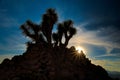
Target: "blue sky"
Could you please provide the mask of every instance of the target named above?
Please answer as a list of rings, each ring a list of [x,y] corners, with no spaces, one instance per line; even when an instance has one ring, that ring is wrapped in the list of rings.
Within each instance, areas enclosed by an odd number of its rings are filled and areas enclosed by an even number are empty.
[[[120,36],[119,38],[120,32],[120,11],[119,7],[120,1],[118,0],[0,0],[0,63],[4,58],[8,57],[10,58],[13,56],[18,54],[22,54],[25,50],[26,46],[25,47],[25,43],[28,39],[25,38],[22,34],[20,28],[19,30],[20,25],[24,23],[25,21],[29,19],[38,24],[41,22],[42,14],[44,14],[47,8],[55,8],[57,13],[58,13],[59,19],[58,23],[59,22],[66,20],[71,19],[74,21],[74,25],[77,29],[78,30],[77,35],[74,36],[70,41],[69,46],[73,46],[71,45],[83,47],[85,51],[87,56],[88,57],[93,61],[91,62],[102,66],[106,69],[112,71],[120,71]]]

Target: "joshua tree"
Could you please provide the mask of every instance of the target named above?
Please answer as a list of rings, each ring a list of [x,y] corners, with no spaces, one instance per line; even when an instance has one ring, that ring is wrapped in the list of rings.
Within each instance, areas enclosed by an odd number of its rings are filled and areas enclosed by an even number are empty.
[[[67,46],[69,41],[73,36],[75,33],[76,35],[76,30],[73,26],[73,24],[72,20],[67,20],[69,21],[64,21],[63,23],[59,23],[58,26],[58,33],[55,34],[58,36],[58,39],[55,39],[58,40],[58,41],[56,41],[57,43],[55,44],[58,44],[58,42],[59,40],[59,44],[61,46],[62,45],[66,46],[65,47]],[[64,35],[65,40],[64,44],[62,43],[62,39]],[[55,35],[54,33],[53,40],[55,36]]]
[[[55,11],[55,10],[50,8],[50,9],[47,10],[46,14],[43,15],[42,28],[43,33],[45,36],[47,40],[48,44],[51,44],[51,38],[53,26],[57,21],[58,19],[58,17]]]
[[[50,9],[52,8],[48,9],[47,11],[43,16],[42,22],[41,25],[38,25],[29,20],[28,21],[27,20],[25,24],[21,25],[21,29],[22,29],[24,34],[33,40],[32,41],[32,42],[29,42],[28,41],[28,46],[32,44],[33,44],[34,41],[37,45],[37,43],[46,43],[50,45],[51,45],[52,40],[53,39],[55,43],[54,43],[55,45],[53,46],[65,46],[65,47],[67,46],[69,41],[76,32],[76,30],[73,26],[73,24],[72,20],[68,20],[63,22],[64,23],[59,23],[58,26],[58,31],[57,33],[53,33],[52,35],[52,30],[55,23],[57,22],[58,18],[57,14],[54,9]],[[65,39],[64,45],[62,42],[62,38],[66,38]],[[52,37],[54,38],[51,39],[51,37]],[[46,37],[46,41],[45,39]]]
[[[76,30],[73,26],[73,21],[71,20],[67,20],[69,21],[65,21],[64,24],[64,29],[65,41],[65,46],[67,46],[69,41],[73,36],[75,33],[76,35]]]
[[[65,40],[65,46],[67,46],[69,41],[73,36],[74,35],[76,34],[76,29],[74,27],[70,27],[68,33],[70,34],[66,35]]]
[[[42,42],[46,42],[45,41],[41,33],[40,34],[41,30],[41,29],[39,25],[33,23],[33,22],[29,20],[27,21],[26,22],[26,23],[20,26],[22,27],[20,27],[23,31],[24,35],[32,39],[32,42],[38,43]],[[33,43],[28,42],[28,45]]]

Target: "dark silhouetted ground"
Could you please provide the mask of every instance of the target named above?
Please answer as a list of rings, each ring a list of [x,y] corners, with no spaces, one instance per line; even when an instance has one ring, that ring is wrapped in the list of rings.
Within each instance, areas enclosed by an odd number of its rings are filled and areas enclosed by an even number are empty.
[[[93,64],[91,64],[90,60],[87,58],[86,57],[82,51],[79,55],[78,53],[75,49],[74,47],[69,48],[59,47],[50,47],[40,44],[31,44],[33,45],[29,46],[27,50],[23,55],[15,56],[10,60],[9,59],[5,59],[0,65],[0,80],[113,80],[113,79],[109,77],[107,72],[101,66],[97,66]]]

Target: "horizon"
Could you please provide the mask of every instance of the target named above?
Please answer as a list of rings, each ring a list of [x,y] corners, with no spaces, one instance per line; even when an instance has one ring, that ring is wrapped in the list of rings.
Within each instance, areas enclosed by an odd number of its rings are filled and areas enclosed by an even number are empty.
[[[1,36],[0,43],[0,61],[1,63],[4,58],[11,58],[12,56],[22,54],[26,49],[25,42],[26,42],[30,39],[28,39],[23,35],[21,30],[19,29],[21,24],[25,23],[25,21],[29,19],[38,24],[40,24],[42,19],[42,16],[48,8],[55,8],[56,12],[58,13],[58,17],[59,19],[57,23],[62,22],[69,19],[73,20],[74,24],[74,27],[77,28],[77,33],[70,41],[68,47],[73,46],[82,48],[86,55],[94,64],[102,66],[104,68],[109,71],[116,71],[120,72],[120,39],[119,35],[120,31],[120,26],[119,21],[120,23],[120,18],[119,1],[117,0],[97,0],[99,1],[91,0],[93,1],[85,0],[80,0],[82,1],[76,0],[70,0],[69,2],[66,0],[62,1],[58,0],[50,0],[52,1],[44,0],[28,0],[24,1],[24,0],[19,1],[13,0],[12,1],[6,0],[0,0],[0,19],[1,17],[0,24],[0,38]],[[54,27],[54,31],[56,30]]]

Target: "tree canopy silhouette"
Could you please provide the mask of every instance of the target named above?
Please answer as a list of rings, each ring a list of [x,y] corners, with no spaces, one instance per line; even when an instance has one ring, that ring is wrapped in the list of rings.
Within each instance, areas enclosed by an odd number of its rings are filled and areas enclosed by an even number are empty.
[[[41,24],[36,24],[29,20],[25,21],[27,22],[22,25],[21,24],[21,28],[25,36],[29,37],[32,41],[33,42],[28,42],[28,46],[30,44],[40,44],[38,43],[44,44],[48,44],[50,46],[62,46],[66,47],[67,46],[69,41],[73,36],[75,33],[76,35],[76,30],[73,26],[73,21],[71,20],[67,20],[61,23],[58,23],[57,28],[58,26],[57,31],[56,33],[52,33],[53,28],[55,24],[56,24],[58,20],[58,16],[55,10],[55,9],[50,8],[50,9],[47,10],[45,14],[43,14],[42,20]],[[65,41],[63,44],[62,41],[64,37]],[[53,41],[54,43],[51,42]]]

